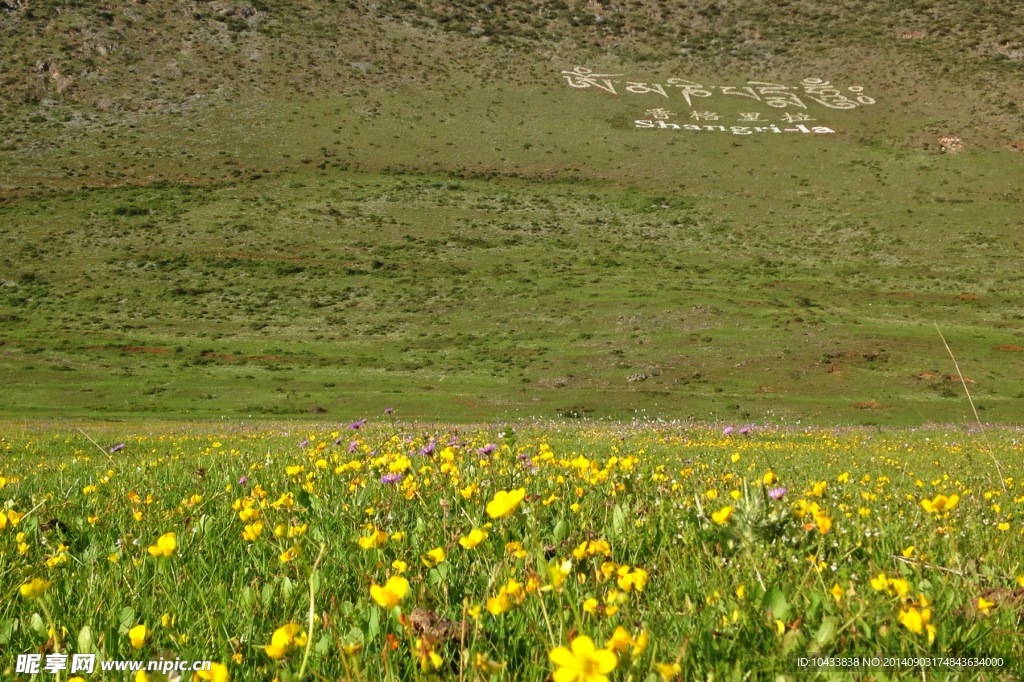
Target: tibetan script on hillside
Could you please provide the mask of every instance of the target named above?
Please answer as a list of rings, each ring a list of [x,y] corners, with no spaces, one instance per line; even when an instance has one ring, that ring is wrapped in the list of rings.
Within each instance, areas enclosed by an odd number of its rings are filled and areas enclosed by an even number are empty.
[[[740,86],[706,85],[682,78],[668,78],[664,83],[644,82],[627,79],[623,73],[597,73],[583,66],[577,66],[572,70],[562,70],[561,74],[569,86],[578,89],[594,89],[613,95],[619,95],[619,87],[624,92],[632,94],[652,94],[666,98],[680,97],[686,101],[687,106],[693,106],[695,99],[700,100],[716,96],[744,98],[749,101],[756,101],[777,109],[791,107],[807,110],[809,101],[830,109],[847,110],[876,103],[874,99],[864,94],[864,86],[852,85],[842,90],[827,80],[814,77],[804,78],[797,87],[765,81],[748,81]]]

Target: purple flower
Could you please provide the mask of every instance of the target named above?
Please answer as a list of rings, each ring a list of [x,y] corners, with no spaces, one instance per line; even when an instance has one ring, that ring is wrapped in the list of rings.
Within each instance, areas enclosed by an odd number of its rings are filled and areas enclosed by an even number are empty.
[[[498,447],[494,444],[489,444],[484,447],[477,450],[477,454],[480,456],[485,457],[493,453]]]
[[[361,427],[368,421],[364,418],[349,425],[349,429],[357,430]]]
[[[432,456],[436,446],[436,442],[434,438],[431,438],[427,444],[421,449],[419,454],[425,456]]]
[[[787,494],[788,490],[783,486],[779,486],[770,490],[768,493],[769,497],[773,500],[778,500],[782,498]]]
[[[309,444],[310,442],[308,438],[303,440],[299,443],[299,448],[306,448]]]
[[[380,478],[380,482],[385,485],[391,485],[397,483],[403,479],[403,474],[396,472],[386,474]]]
[[[723,435],[728,436],[732,434],[734,430],[734,427],[730,425],[726,427],[723,431]]]
[[[122,450],[126,447],[126,443],[122,442],[115,445],[110,449],[110,453],[114,453],[118,452]]]
[[[241,486],[245,486],[247,483],[247,477],[243,475],[238,480],[238,485]]]
[[[453,435],[450,439],[448,445],[452,447],[457,447],[459,444],[459,440],[457,435]]]
[[[390,415],[394,413],[395,409],[393,407],[389,407],[384,410],[384,414],[386,415]]]
[[[344,436],[342,435],[337,437],[334,441],[334,445],[336,446],[340,446],[344,440]]]
[[[739,434],[742,435],[747,435],[751,432],[753,427],[749,426],[744,426],[744,427],[740,429]]]
[[[351,454],[355,452],[358,447],[358,441],[353,441],[349,444],[348,449],[348,453]]]

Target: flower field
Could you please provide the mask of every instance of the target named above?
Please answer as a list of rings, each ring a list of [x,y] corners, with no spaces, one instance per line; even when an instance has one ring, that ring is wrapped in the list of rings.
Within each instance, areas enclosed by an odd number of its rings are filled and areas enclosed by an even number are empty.
[[[5,426],[0,433],[0,665],[3,679],[35,679],[14,670],[17,654],[98,653],[100,659],[210,659],[215,666],[184,680],[463,680],[644,681],[710,679],[805,679],[813,675],[800,658],[873,656],[918,660],[858,672],[863,679],[1018,679],[1024,590],[1022,439],[1018,431],[913,430],[695,427],[686,424],[551,422],[462,427],[401,423],[388,417],[332,427],[199,425]],[[930,662],[943,657],[1001,657],[1001,665],[954,669]],[[98,671],[79,679],[126,679]],[[66,670],[42,678],[76,679]]]

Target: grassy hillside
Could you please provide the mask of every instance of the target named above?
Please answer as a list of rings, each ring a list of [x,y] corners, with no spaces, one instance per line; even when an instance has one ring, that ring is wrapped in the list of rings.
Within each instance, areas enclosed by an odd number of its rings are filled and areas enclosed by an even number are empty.
[[[102,415],[237,416],[319,414],[349,417],[396,405],[407,417],[473,419],[518,415],[621,416],[634,413],[734,420],[781,418],[833,422],[911,423],[965,419],[970,410],[934,324],[948,337],[986,420],[1016,422],[1024,405],[1020,248],[1023,127],[1020,114],[1024,8],[1007,2],[978,7],[939,1],[894,8],[888,3],[699,3],[680,10],[665,3],[247,3],[9,2],[1,5],[0,167],[0,412],[15,416]],[[844,111],[809,101],[783,109],[720,89],[768,81],[796,88],[805,78],[827,79],[849,96],[857,86],[875,102]],[[732,126],[755,114],[759,125],[783,126],[783,114],[802,114],[836,132],[731,134]],[[626,91],[626,82],[665,83],[684,78],[714,94],[686,103],[679,88],[641,94]],[[570,88],[562,73],[580,66],[616,76],[612,89]],[[681,130],[635,127],[661,107]]]

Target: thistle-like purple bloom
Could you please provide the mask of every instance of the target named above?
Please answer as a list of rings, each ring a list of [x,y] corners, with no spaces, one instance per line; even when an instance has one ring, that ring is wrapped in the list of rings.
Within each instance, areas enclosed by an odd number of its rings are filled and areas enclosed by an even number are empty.
[[[432,456],[434,452],[436,446],[436,442],[434,438],[431,438],[425,446],[421,449],[419,454],[425,456]]]
[[[753,428],[754,427],[748,426],[744,426],[744,427],[740,429],[739,434],[742,435],[747,435],[751,433]]]
[[[350,454],[354,453],[357,450],[358,446],[358,441],[353,441],[349,444],[348,449],[348,453]]]
[[[403,474],[396,472],[386,474],[380,478],[380,482],[385,485],[391,485],[395,484],[399,482],[403,479]]]
[[[386,415],[390,415],[394,413],[394,411],[395,411],[393,407],[389,407],[384,410],[384,414]]]
[[[489,444],[485,447],[477,449],[477,454],[480,456],[485,457],[493,453],[498,447],[494,444]]]
[[[730,425],[726,427],[723,431],[723,435],[728,436],[732,434],[734,430],[734,427]]]
[[[788,492],[787,488],[783,486],[779,486],[768,491],[768,496],[773,500],[779,500],[783,498]]]
[[[303,440],[299,443],[299,447],[304,449],[308,446],[310,442],[308,438]]]
[[[238,485],[241,486],[245,486],[247,483],[247,477],[243,475],[238,480]]]
[[[366,417],[362,419],[352,423],[349,427],[350,429],[357,430],[363,426],[367,421]]]
[[[116,453],[122,450],[126,447],[126,443],[124,441],[113,446],[109,451],[111,454]]]

